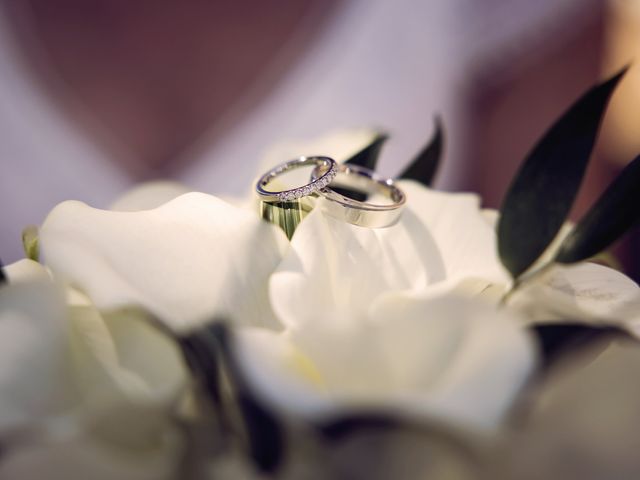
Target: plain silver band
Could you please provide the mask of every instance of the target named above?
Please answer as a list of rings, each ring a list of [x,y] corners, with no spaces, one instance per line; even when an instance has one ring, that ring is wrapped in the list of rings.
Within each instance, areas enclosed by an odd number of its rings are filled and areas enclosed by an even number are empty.
[[[380,176],[370,169],[356,165],[341,164],[337,166],[338,171],[347,181],[340,184],[367,192],[377,192],[382,194],[394,203],[388,204],[376,204],[355,200],[342,195],[328,187],[317,192],[322,198],[321,207],[329,215],[355,225],[371,228],[382,228],[394,225],[400,218],[406,199],[404,192],[395,185],[394,181]],[[315,168],[311,175],[311,180],[315,179],[318,173]]]
[[[281,164],[266,172],[256,183],[256,192],[262,201],[269,202],[275,202],[294,201],[305,196],[311,195],[328,185],[335,176],[337,172],[337,164],[332,158],[323,156],[302,156]],[[269,191],[264,188],[267,185],[276,177],[290,170],[309,165],[314,166],[315,177],[308,184],[288,190],[278,191]],[[316,176],[322,171],[322,175]]]

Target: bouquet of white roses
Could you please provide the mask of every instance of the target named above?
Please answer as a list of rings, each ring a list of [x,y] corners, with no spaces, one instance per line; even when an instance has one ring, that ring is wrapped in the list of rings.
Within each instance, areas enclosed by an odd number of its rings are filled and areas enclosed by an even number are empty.
[[[321,208],[306,209],[295,224],[265,221],[279,207],[283,216],[297,198],[277,197],[279,205],[260,210],[255,198],[225,200],[168,182],[143,185],[103,211],[72,200],[56,206],[41,226],[24,230],[25,259],[3,267],[0,291],[0,478],[182,479],[235,478],[620,478],[640,471],[640,461],[632,448],[638,440],[640,349],[635,340],[640,319],[640,287],[620,272],[592,261],[640,218],[640,160],[634,160],[577,225],[565,221],[582,180],[604,110],[622,73],[585,93],[548,131],[522,163],[499,212],[483,210],[476,194],[439,192],[430,188],[442,152],[443,134],[439,121],[432,140],[393,184],[407,201],[403,212],[389,228],[367,228],[336,218]],[[305,144],[280,145],[269,160],[317,152],[364,171],[373,171],[386,135],[370,131],[350,131]],[[291,191],[300,196],[314,193],[302,187]]]

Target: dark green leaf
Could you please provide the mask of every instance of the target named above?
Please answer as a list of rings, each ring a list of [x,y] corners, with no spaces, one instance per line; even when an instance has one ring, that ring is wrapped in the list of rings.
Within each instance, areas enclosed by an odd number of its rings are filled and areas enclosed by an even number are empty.
[[[38,227],[34,225],[29,225],[23,229],[22,234],[22,241],[23,247],[26,257],[34,261],[38,262],[40,253],[39,250],[39,236]]]
[[[501,261],[515,279],[526,271],[540,256],[555,237],[565,220],[577,194],[591,154],[602,118],[610,97],[626,70],[625,69],[607,81],[590,89],[549,129],[528,155],[512,182],[503,201],[498,226],[498,248]]]
[[[232,332],[223,324],[218,323],[211,326],[210,331],[217,340],[229,380],[244,421],[244,426],[248,436],[250,453],[256,465],[262,472],[273,473],[278,469],[284,457],[285,441],[283,428],[278,418],[254,393],[248,384],[237,360],[236,351],[233,344]]]
[[[357,414],[347,415],[332,419],[324,424],[318,425],[318,430],[329,440],[336,441],[348,436],[359,431],[377,429],[381,430],[399,428],[401,427],[401,421],[397,418],[387,413],[379,412],[358,412]]]
[[[375,171],[382,147],[388,138],[388,135],[384,133],[378,133],[372,142],[350,158],[344,163],[348,164],[362,166],[370,169]],[[367,193],[350,188],[335,186],[331,188],[338,193],[352,199],[363,202],[367,201],[368,197]]]
[[[220,412],[221,403],[220,390],[220,379],[217,342],[207,330],[203,330],[192,333],[187,337],[178,339],[186,361],[194,375],[200,378],[205,389],[214,407]]]
[[[409,179],[417,181],[426,186],[430,186],[437,172],[444,146],[444,131],[440,117],[436,116],[434,120],[435,126],[434,132],[428,143],[403,172],[398,177],[402,179]]]
[[[532,327],[531,331],[538,342],[541,353],[541,366],[542,370],[547,370],[561,358],[581,348],[586,347],[596,342],[601,342],[604,346],[611,340],[626,337],[630,337],[624,331],[615,327],[586,325],[581,323],[556,323],[552,324],[542,324]]]
[[[247,383],[237,360],[237,354],[233,344],[232,332],[227,328],[224,322],[217,321],[178,340],[187,362],[194,375],[201,380],[212,403],[219,415],[222,428],[227,431],[244,432],[240,437],[248,439],[248,449],[255,464],[262,472],[274,472],[282,460],[284,449],[284,437],[283,430],[276,416],[268,410],[257,397]],[[228,405],[224,405],[221,390],[221,371],[225,372],[228,380],[233,404],[239,408],[242,425],[232,424],[230,420],[234,415],[229,416]]]
[[[456,478],[477,478],[480,470],[481,452],[477,447],[474,436],[443,422],[431,419],[413,417],[406,413],[383,411],[364,411],[360,409],[340,418],[329,419],[319,431],[321,440],[326,449],[322,458],[326,459],[323,470],[329,472],[326,478],[357,479],[442,478],[450,476],[445,473],[457,472]]]
[[[366,202],[369,197],[368,193],[358,191],[353,188],[341,187],[336,186],[332,186],[331,189],[339,194],[351,199],[361,202]]]
[[[574,263],[591,257],[607,248],[640,220],[640,155],[626,167],[576,226],[563,242],[554,260],[561,263]]]
[[[345,163],[365,167],[375,171],[381,150],[388,137],[388,135],[384,133],[379,133],[371,143],[347,160]]]

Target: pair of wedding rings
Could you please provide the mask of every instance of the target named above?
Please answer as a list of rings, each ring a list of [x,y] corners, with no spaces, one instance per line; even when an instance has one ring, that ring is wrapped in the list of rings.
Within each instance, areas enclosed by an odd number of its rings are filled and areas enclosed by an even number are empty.
[[[392,179],[383,178],[368,168],[355,165],[339,164],[329,157],[321,156],[303,156],[278,165],[265,173],[256,183],[256,193],[266,207],[267,215],[262,215],[273,222],[273,207],[277,205],[281,208],[297,209],[299,200],[309,197],[320,197],[320,207],[329,215],[355,225],[370,228],[381,228],[390,226],[396,223],[400,217],[402,209],[406,201],[405,194],[397,187]],[[292,189],[273,191],[268,189],[269,184],[278,177],[292,170],[307,166],[314,166],[308,183]],[[375,203],[357,200],[343,195],[334,189],[334,185],[369,194],[379,194],[385,199],[385,203]],[[282,221],[274,221],[282,225]]]

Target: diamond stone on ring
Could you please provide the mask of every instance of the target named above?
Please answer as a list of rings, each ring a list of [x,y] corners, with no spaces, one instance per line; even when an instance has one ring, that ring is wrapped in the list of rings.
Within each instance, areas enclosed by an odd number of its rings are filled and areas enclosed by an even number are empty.
[[[325,188],[333,179],[337,173],[337,165],[335,161],[329,157],[321,156],[303,156],[281,164],[270,170],[260,177],[256,184],[256,192],[260,199],[265,202],[289,202],[297,200],[303,197],[309,196]],[[291,189],[279,191],[271,191],[264,189],[273,179],[289,171],[304,166],[313,166],[316,173],[316,177],[306,185]]]

